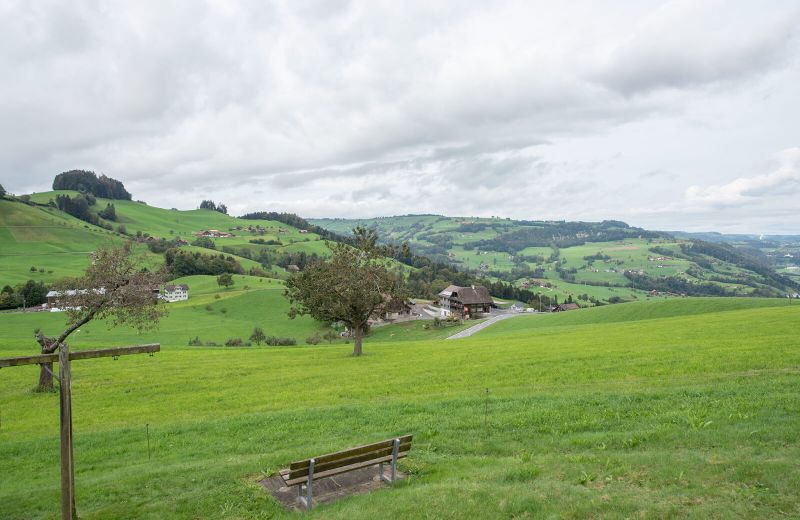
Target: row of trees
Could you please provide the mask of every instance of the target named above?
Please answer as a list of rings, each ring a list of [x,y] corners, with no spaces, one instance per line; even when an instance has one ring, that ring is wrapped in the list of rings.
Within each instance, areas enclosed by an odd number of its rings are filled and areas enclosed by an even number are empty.
[[[108,177],[104,175],[98,177],[93,171],[79,170],[72,170],[58,174],[55,178],[53,184],[53,190],[73,190],[94,195],[94,196],[108,199],[131,200],[131,195],[120,181]]]
[[[12,309],[20,307],[28,307],[40,305],[46,302],[46,298],[49,288],[42,282],[37,282],[29,279],[26,283],[17,285],[13,288],[8,285],[4,286],[0,292],[0,309]]]
[[[224,273],[244,274],[244,270],[239,262],[231,256],[227,256],[223,254],[205,254],[195,251],[188,251],[175,248],[165,251],[165,265],[170,274],[175,277],[179,277],[193,275],[220,275]]]
[[[96,198],[91,194],[79,194],[73,197],[65,194],[56,196],[55,201],[51,201],[58,209],[72,216],[88,223],[109,229],[110,224],[101,222],[101,218],[111,221],[117,221],[116,209],[112,203],[107,203],[106,207],[95,214],[91,211],[90,207],[96,205]]]
[[[203,200],[200,204],[199,209],[205,209],[215,211],[225,214],[229,213],[226,205],[221,203],[217,204],[212,200]]]

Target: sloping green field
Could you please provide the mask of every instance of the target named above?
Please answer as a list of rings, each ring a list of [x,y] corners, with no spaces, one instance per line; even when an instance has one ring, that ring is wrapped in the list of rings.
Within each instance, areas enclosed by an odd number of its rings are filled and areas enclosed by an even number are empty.
[[[57,279],[81,274],[88,262],[88,255],[102,244],[109,242],[121,242],[115,235],[94,226],[90,226],[70,216],[56,210],[41,208],[0,200],[0,283],[12,285],[32,279],[39,281],[51,282]],[[30,267],[35,267],[38,271],[32,272]]]
[[[119,244],[128,238],[84,222],[54,208],[41,206],[34,206],[7,200],[0,200],[0,287],[7,285],[14,286],[30,279],[50,283],[65,277],[73,277],[81,274],[88,263],[88,255],[103,243]],[[188,250],[195,250],[207,254],[219,254],[229,245],[237,253],[246,248],[246,255],[256,259],[263,248],[276,256],[284,253],[329,254],[327,244],[314,233],[301,233],[299,229],[277,222],[245,220],[208,210],[181,211],[157,208],[139,202],[98,199],[92,211],[97,212],[110,203],[114,203],[118,220],[111,223],[116,231],[121,224],[129,235],[134,236],[139,233],[159,238],[172,239],[180,238],[190,243],[196,239],[195,233],[211,229],[235,233],[234,237],[212,239],[217,251],[191,246],[182,246]],[[76,195],[69,190],[33,194],[30,200],[44,205],[59,194]],[[258,261],[236,254],[224,253],[235,257],[246,271],[262,267]],[[285,269],[272,264],[266,271],[273,277],[286,277]],[[142,244],[140,250],[148,256],[153,265],[164,263],[162,255],[150,254]],[[250,243],[255,239],[280,241],[280,245],[267,245]],[[247,231],[248,226],[261,226],[261,232]]]
[[[767,308],[780,308],[794,305],[789,300],[774,298],[685,298],[677,299],[637,302],[557,313],[542,313],[530,315],[522,315],[512,320],[502,321],[481,333],[487,335],[504,335],[510,333],[531,331],[542,328],[559,327],[651,320],[684,316],[698,316],[715,313],[739,310]]]
[[[200,327],[228,327],[218,313],[192,315],[190,308],[179,332],[164,322],[164,350],[152,358],[145,356],[75,362],[73,386],[77,499],[81,518],[426,518],[785,518],[800,516],[800,336],[800,306],[751,306],[752,300],[686,300],[616,306],[507,320],[469,339],[449,341],[366,342],[364,357],[350,358],[350,345],[279,348],[199,348],[168,345],[166,339],[187,337]],[[37,367],[0,369],[0,518],[56,518],[58,509],[58,396],[32,393]],[[400,466],[410,476],[394,488],[354,497],[301,514],[284,512],[255,481],[297,459],[404,433],[416,435],[411,455]],[[1,315],[0,355],[20,354],[18,330],[28,329],[43,315]],[[211,298],[211,305],[231,305],[245,293],[213,300],[215,290],[208,280],[191,280],[199,298]],[[76,348],[102,342],[100,328],[72,341]],[[243,303],[267,313],[267,301]],[[147,457],[146,423],[150,427],[151,459]],[[231,294],[242,289],[245,279],[238,279]],[[113,332],[107,341],[127,339]],[[177,305],[170,320],[184,311]]]

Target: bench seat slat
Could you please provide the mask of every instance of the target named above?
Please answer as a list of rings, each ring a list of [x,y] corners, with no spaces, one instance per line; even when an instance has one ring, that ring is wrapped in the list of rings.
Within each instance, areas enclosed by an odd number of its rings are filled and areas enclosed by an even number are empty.
[[[322,472],[340,467],[345,467],[356,463],[373,460],[387,456],[391,456],[394,448],[390,446],[378,450],[365,453],[355,454],[351,454],[347,457],[320,463],[315,461],[315,466],[314,473]],[[309,471],[309,466],[296,469],[289,469],[288,478],[291,480],[308,475]],[[406,452],[410,450],[411,442],[399,444],[399,452]]]
[[[391,453],[390,455],[366,461],[356,463],[346,466],[340,467],[317,473],[315,470],[313,480],[335,475],[370,466],[383,462],[390,462],[392,458]],[[285,479],[286,486],[292,486],[306,483],[308,479],[308,474],[304,476],[292,479]],[[398,453],[398,459],[402,458],[408,455],[408,451]]]
[[[353,456],[376,451],[382,448],[391,448],[395,439],[388,440],[336,452],[315,457],[315,465],[319,465],[325,463],[341,459],[345,459]],[[307,468],[310,464],[310,458],[299,461],[292,462],[288,468],[293,471],[300,469]],[[401,445],[411,442],[413,435],[406,435],[397,438],[400,440]]]

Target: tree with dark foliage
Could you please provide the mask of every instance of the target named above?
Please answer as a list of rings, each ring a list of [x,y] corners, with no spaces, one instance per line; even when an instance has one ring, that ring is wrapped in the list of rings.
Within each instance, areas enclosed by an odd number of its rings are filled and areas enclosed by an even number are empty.
[[[217,277],[217,282],[220,287],[228,288],[234,285],[234,281],[232,275],[229,273],[223,273]]]
[[[105,209],[98,212],[98,216],[104,219],[112,221],[116,221],[117,217],[114,204],[108,203]]]
[[[205,209],[213,211],[216,211],[216,204],[211,200],[203,200],[200,204],[199,208],[201,209]]]
[[[96,319],[110,319],[110,326],[126,324],[141,331],[153,328],[166,313],[166,307],[159,299],[154,297],[153,289],[158,287],[164,280],[163,272],[151,272],[141,269],[141,265],[133,255],[132,244],[128,243],[120,247],[103,247],[93,253],[91,262],[82,277],[72,280],[65,280],[57,285],[60,300],[58,304],[64,308],[67,316],[67,327],[58,337],[48,337],[37,330],[36,339],[40,346],[42,354],[54,353],[63,345],[68,337],[82,326]],[[38,389],[48,391],[53,389],[52,363],[41,365]]]
[[[124,200],[131,200],[131,195],[120,181],[102,175],[98,178],[94,172],[82,170],[71,170],[57,175],[54,180],[53,185],[53,190],[74,190],[84,193],[88,193],[100,198]]]

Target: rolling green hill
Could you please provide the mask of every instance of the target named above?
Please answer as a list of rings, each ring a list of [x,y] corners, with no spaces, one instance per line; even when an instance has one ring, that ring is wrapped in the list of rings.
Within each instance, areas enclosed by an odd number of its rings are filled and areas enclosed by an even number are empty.
[[[366,356],[352,358],[349,345],[243,348],[203,348],[178,346],[185,333],[174,331],[166,320],[162,332],[142,339],[164,338],[164,349],[158,355],[84,361],[73,365],[73,385],[77,502],[81,518],[294,518],[265,493],[258,480],[294,460],[405,433],[414,434],[412,453],[399,466],[409,476],[394,488],[351,497],[303,515],[310,518],[644,518],[775,518],[800,516],[800,445],[796,436],[800,425],[800,306],[760,307],[765,300],[681,299],[511,319],[469,339],[366,343]],[[58,478],[57,395],[32,393],[37,367],[0,369],[0,476],[0,518],[56,518]],[[12,314],[0,319],[0,356],[20,354],[21,333],[47,314]],[[217,301],[212,280],[192,279],[199,299],[208,297],[212,305],[253,307],[242,287],[253,279],[238,276],[235,288]],[[226,325],[216,309],[209,317],[189,303],[176,306],[169,320],[184,319],[187,326]],[[93,330],[73,341],[77,349],[131,338]],[[149,460],[145,424],[149,427],[151,456]]]
[[[79,220],[47,204],[58,195],[76,196],[77,192],[55,191],[30,195],[31,205],[11,200],[0,200],[0,281],[0,286],[8,285],[13,286],[31,279],[50,283],[61,278],[80,275],[87,264],[88,254],[104,243],[121,243],[131,237],[141,241],[139,249],[149,257],[148,261],[154,265],[163,262],[163,255],[149,253],[146,246],[148,237],[170,241],[182,240],[190,244],[197,239],[196,233],[206,230],[218,230],[235,235],[231,237],[209,239],[214,243],[215,251],[186,245],[180,246],[187,250],[211,254],[223,253],[235,257],[247,272],[256,267],[273,277],[286,277],[285,265],[301,262],[303,257],[312,255],[325,256],[329,251],[324,241],[318,236],[275,221],[255,221],[238,219],[215,211],[203,210],[182,211],[161,209],[138,202],[98,198],[91,211],[96,214],[110,203],[114,205],[117,217],[114,222],[106,221],[113,230],[108,230]],[[127,236],[118,232],[121,225]]]
[[[121,243],[122,241],[117,235],[97,227],[86,224],[60,211],[50,208],[36,207],[10,201],[0,200],[0,273],[0,285],[14,285],[30,279],[49,282],[65,277],[76,276],[82,273],[88,262],[88,254],[104,243]],[[31,271],[32,266],[37,271]]]
[[[411,215],[370,219],[315,219],[310,223],[343,235],[356,225],[376,229],[386,242],[407,242],[415,252],[450,263],[491,280],[503,280],[562,301],[570,297],[583,305],[597,302],[642,300],[652,295],[675,296],[682,294],[720,296],[780,296],[800,289],[791,265],[776,262],[771,243],[765,243],[765,250],[711,244],[703,241],[677,239],[667,233],[647,231],[616,221],[591,222],[523,221],[496,218],[448,217],[432,215]]]

